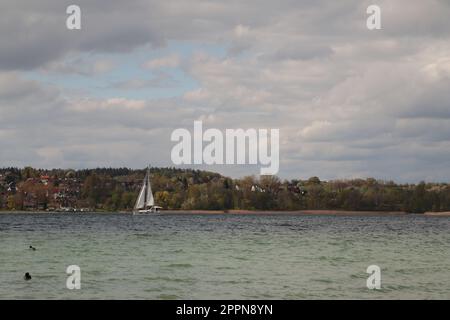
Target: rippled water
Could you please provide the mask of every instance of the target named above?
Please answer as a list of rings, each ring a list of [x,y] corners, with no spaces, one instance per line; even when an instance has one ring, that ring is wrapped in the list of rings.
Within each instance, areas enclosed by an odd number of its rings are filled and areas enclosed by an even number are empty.
[[[0,214],[0,299],[16,298],[25,299],[132,299],[341,299],[345,298],[420,299],[450,299],[450,218],[410,216],[386,217],[362,217],[251,215],[198,215],[138,216],[115,214]],[[381,267],[382,274],[382,290],[369,290],[366,286],[366,268],[373,263]],[[66,289],[66,267],[74,264],[81,267],[81,290]],[[32,281],[23,281],[24,272],[31,272]],[[30,245],[37,247],[36,251],[28,250]]]

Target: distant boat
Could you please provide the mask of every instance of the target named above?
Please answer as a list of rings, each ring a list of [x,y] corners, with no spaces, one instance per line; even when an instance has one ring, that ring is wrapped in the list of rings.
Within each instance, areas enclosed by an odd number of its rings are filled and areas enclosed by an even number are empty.
[[[149,168],[147,168],[146,176],[145,177],[133,210],[133,214],[137,215],[138,214],[150,214],[159,212],[162,208],[154,204],[154,199],[151,188]]]

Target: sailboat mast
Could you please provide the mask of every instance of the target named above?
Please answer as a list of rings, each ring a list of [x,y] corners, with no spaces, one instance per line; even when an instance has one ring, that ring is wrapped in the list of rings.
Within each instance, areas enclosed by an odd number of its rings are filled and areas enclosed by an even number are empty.
[[[147,171],[144,183],[144,189],[145,187],[144,194],[144,208],[147,207],[147,196],[148,182],[149,170],[147,167]]]

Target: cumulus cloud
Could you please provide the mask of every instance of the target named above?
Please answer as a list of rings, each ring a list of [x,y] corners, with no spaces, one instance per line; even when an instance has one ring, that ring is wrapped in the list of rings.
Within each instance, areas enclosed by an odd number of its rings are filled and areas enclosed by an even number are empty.
[[[281,175],[290,178],[316,175],[323,178],[372,176],[403,181],[450,179],[449,163],[450,119],[450,2],[443,0],[377,1],[382,10],[382,30],[369,31],[366,27],[366,8],[372,1],[232,1],[223,2],[190,0],[175,4],[167,1],[108,1],[107,5],[85,0],[79,1],[83,18],[81,31],[65,30],[65,9],[70,2],[41,1],[2,1],[0,28],[0,134],[0,164],[9,165],[72,166],[116,165],[143,166],[150,160],[155,164],[170,165],[170,132],[177,127],[191,128],[194,120],[203,119],[205,127],[230,128],[279,128],[281,136]],[[50,72],[91,76],[108,73],[118,66],[110,59],[112,54],[120,54],[127,63],[132,63],[137,48],[146,48],[153,58],[137,62],[136,68],[151,74],[128,74],[107,78],[104,86],[118,91],[106,97],[72,94],[59,84],[29,79],[29,73]],[[145,98],[120,95],[122,91],[148,88],[175,89],[171,98]],[[208,168],[236,176],[256,172],[247,167],[216,167]],[[174,80],[164,68],[183,73],[190,85]],[[88,54],[95,54],[95,59],[83,59]],[[205,50],[208,45],[222,50]]]
[[[170,136],[171,131],[180,125],[179,121],[170,114],[161,112],[162,109],[170,109],[191,122],[201,115],[197,111],[174,101],[151,101],[116,97],[104,99],[78,97],[66,98],[59,89],[40,84],[36,81],[26,79],[15,73],[0,73],[0,148],[0,163],[4,166],[22,166],[31,164],[42,167],[80,167],[104,165],[140,167],[142,159],[151,159],[155,165],[167,165],[167,155],[170,155],[170,146],[163,137]]]

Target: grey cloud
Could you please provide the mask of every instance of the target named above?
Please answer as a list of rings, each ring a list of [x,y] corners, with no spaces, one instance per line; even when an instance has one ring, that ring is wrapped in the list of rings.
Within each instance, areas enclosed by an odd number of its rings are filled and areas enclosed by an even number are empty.
[[[28,70],[62,58],[67,54],[73,52],[129,52],[137,47],[149,44],[155,47],[163,46],[170,40],[185,40],[200,39],[212,41],[218,40],[216,35],[227,31],[243,20],[253,25],[265,23],[264,13],[254,9],[261,5],[268,9],[278,6],[270,1],[258,2],[251,1],[244,3],[237,1],[229,1],[225,3],[192,0],[175,3],[176,2],[134,0],[129,1],[125,4],[118,0],[104,2],[98,1],[81,0],[77,2],[82,11],[82,30],[67,30],[65,24],[67,16],[66,9],[73,1],[36,0],[31,2],[23,0],[10,1],[2,0],[2,17],[0,24],[0,38],[9,40],[0,42],[0,68],[6,70]]]
[[[284,47],[283,49],[279,49],[272,53],[266,55],[262,54],[261,58],[265,58],[278,61],[281,60],[294,60],[298,59],[303,60],[307,60],[315,58],[323,58],[332,55],[334,51],[330,47],[326,46],[315,46],[308,43],[301,44],[301,43],[293,47],[292,45]]]
[[[199,116],[197,112],[171,100],[159,101],[147,101],[120,99],[64,99],[60,91],[43,86],[33,81],[22,78],[15,73],[0,74],[0,84],[8,83],[8,86],[0,86],[2,90],[0,97],[0,150],[0,162],[2,166],[33,165],[44,167],[82,167],[106,164],[115,165],[142,166],[145,158],[144,154],[153,159],[155,164],[166,165],[170,159],[170,132],[180,125],[178,120],[163,110],[170,109],[191,122]],[[159,150],[156,154],[153,150]]]
[[[371,32],[365,28],[366,8],[373,1],[226,1],[130,1],[126,3],[118,0],[105,2],[81,1],[84,28],[78,33],[65,30],[65,8],[70,2],[38,1],[3,1],[0,25],[0,69],[17,71],[0,73],[0,165],[23,165],[32,162],[40,166],[67,166],[82,167],[100,165],[144,166],[149,158],[156,165],[170,165],[170,132],[179,126],[191,129],[193,120],[203,119],[205,126],[220,128],[281,128],[281,161],[280,174],[284,177],[305,177],[316,175],[325,178],[368,176],[406,181],[450,179],[449,163],[450,75],[450,36],[449,3],[443,0],[419,1],[377,1],[382,8],[382,30]],[[58,72],[91,74],[91,68],[73,69],[69,60],[81,53],[130,52],[140,46],[161,47],[171,41],[196,44],[214,44],[225,49],[225,56],[196,52],[181,68],[198,84],[197,88],[171,99],[136,100],[111,97],[103,99],[78,95],[31,80],[17,70],[48,69]],[[173,81],[162,73],[147,81],[134,78],[104,83],[117,88],[128,89],[169,86]],[[247,167],[206,167],[226,174],[243,175],[258,171]]]
[[[0,37],[9,40],[0,42],[0,68],[7,70],[22,70],[31,69],[62,58],[67,54],[73,52],[126,52],[143,45],[164,46],[168,41],[175,40],[227,41],[230,32],[240,24],[259,30],[256,48],[264,36],[270,37],[274,32],[284,41],[289,38],[307,35],[325,41],[366,39],[368,35],[365,26],[365,8],[372,2],[364,1],[331,2],[327,1],[229,1],[225,3],[193,0],[177,2],[133,0],[126,3],[116,0],[106,2],[81,0],[76,3],[82,8],[82,30],[70,31],[65,28],[66,13],[64,9],[73,2],[67,0],[55,2],[51,0],[38,0],[30,2],[23,0],[10,1],[2,0],[2,18],[0,24]],[[450,33],[448,18],[450,6],[445,0],[419,1],[391,1],[381,0],[377,3],[383,8],[384,35],[402,37],[419,36],[441,37]],[[292,52],[280,50],[278,54],[310,58],[317,52],[318,56],[331,53],[324,45]],[[249,48],[253,45],[245,40],[236,43],[236,50]]]

